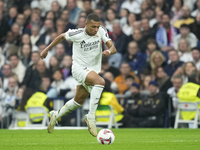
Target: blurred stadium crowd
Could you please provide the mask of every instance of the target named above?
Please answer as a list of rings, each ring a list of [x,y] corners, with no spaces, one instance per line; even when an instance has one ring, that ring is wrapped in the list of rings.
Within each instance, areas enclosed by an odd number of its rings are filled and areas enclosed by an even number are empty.
[[[102,70],[100,74],[106,79],[106,86],[104,90],[100,104],[104,104],[104,101],[110,101],[106,104],[116,104],[112,107],[123,117],[119,117],[117,121],[124,123],[124,127],[172,127],[174,122],[174,117],[179,99],[177,95],[181,86],[189,82],[198,83],[199,79],[200,63],[200,0],[81,0],[0,0],[0,89],[0,122],[4,122],[4,118],[11,117],[11,109],[26,111],[27,102],[34,93],[41,92],[45,93],[47,97],[43,97],[45,100],[44,104],[49,110],[53,108],[51,100],[62,96],[66,101],[74,97],[76,90],[76,82],[71,73],[72,57],[72,43],[68,41],[64,41],[56,46],[50,51],[43,62],[40,58],[40,52],[53,40],[60,34],[65,32],[70,29],[80,28],[84,28],[87,15],[93,12],[99,16],[101,21],[101,25],[106,27],[109,35],[117,49],[117,53],[108,58],[102,57]],[[70,121],[67,125],[73,125]]]

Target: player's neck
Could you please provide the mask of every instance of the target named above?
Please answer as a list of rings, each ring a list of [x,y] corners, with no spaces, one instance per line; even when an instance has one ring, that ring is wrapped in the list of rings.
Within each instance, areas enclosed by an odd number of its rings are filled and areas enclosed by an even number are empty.
[[[84,29],[86,34],[89,36],[93,36],[89,34],[89,31],[88,33],[86,26]]]

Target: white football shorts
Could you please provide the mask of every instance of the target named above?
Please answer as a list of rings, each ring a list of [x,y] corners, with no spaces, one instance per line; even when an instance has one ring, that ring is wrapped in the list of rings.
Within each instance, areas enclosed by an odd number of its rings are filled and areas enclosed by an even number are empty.
[[[89,72],[92,71],[93,71],[93,70],[87,67],[77,67],[73,66],[72,69],[72,74],[74,78],[78,83],[77,85],[83,85],[88,92],[91,93],[92,87],[93,89],[93,86],[89,86],[85,84],[86,77]]]

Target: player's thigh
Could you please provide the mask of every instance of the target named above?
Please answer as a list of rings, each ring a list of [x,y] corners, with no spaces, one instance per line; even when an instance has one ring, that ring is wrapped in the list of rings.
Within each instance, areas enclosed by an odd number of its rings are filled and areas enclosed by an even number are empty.
[[[92,85],[90,86],[97,85],[103,85],[104,87],[105,83],[105,80],[94,71],[90,71],[87,75],[85,80],[85,84],[88,85]]]
[[[89,93],[85,88],[84,86],[80,85],[78,85],[76,90],[76,94],[74,98],[75,101],[79,104],[83,105],[83,104],[85,100],[89,95]]]

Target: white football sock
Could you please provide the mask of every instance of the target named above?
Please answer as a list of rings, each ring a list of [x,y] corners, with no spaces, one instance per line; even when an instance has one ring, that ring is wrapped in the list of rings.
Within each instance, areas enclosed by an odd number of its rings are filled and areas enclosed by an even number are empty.
[[[94,86],[91,92],[90,97],[90,103],[88,117],[94,119],[95,117],[95,113],[98,106],[100,97],[102,92],[104,88],[104,86],[100,85],[94,85]]]
[[[74,102],[74,99],[72,99],[67,102],[66,103],[61,109],[57,111],[56,119],[58,120],[60,118],[65,115],[70,113],[76,109],[82,106],[83,105],[78,104],[75,100]]]

